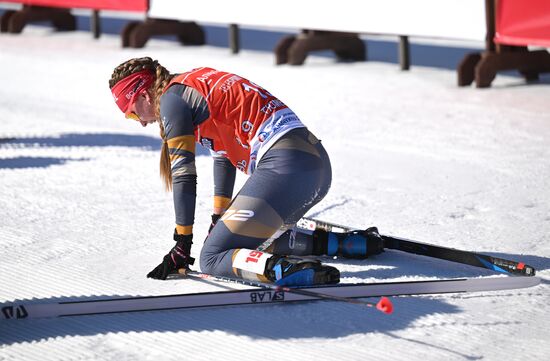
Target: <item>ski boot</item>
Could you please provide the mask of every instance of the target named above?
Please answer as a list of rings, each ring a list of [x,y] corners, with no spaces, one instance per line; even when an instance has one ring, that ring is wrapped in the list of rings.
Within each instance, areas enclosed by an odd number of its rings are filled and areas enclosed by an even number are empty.
[[[317,260],[308,260],[291,256],[283,256],[273,255],[266,264],[265,276],[271,281],[277,285],[284,286],[303,286],[327,284],[335,284],[339,282],[340,276],[338,269],[327,265],[323,265]]]
[[[339,271],[334,267],[323,265],[318,260],[309,260],[291,256],[274,255],[270,253],[247,249],[238,249],[232,258],[232,266],[234,274],[240,278],[263,282],[271,282],[283,286],[305,286],[323,284],[333,284],[339,282]]]
[[[365,230],[342,233],[329,232],[322,230],[315,230],[313,234],[314,242],[314,255],[319,255],[336,256],[345,258],[360,259],[365,259],[373,255],[379,254],[383,252],[384,246],[383,240],[378,232],[377,227],[371,227]]]

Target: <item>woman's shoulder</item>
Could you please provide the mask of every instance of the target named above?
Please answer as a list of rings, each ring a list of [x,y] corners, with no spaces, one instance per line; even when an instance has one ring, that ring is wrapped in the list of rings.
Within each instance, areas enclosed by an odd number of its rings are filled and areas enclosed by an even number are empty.
[[[181,97],[182,96],[184,91],[185,91],[186,85],[181,83],[171,83],[166,89],[162,95],[163,96],[167,95],[168,94],[173,94],[177,95]]]
[[[170,123],[179,127],[183,126],[188,133],[195,126],[206,120],[210,116],[207,103],[203,96],[197,91],[191,87],[179,84],[176,84],[168,89],[160,98],[160,114],[163,121],[168,129]]]

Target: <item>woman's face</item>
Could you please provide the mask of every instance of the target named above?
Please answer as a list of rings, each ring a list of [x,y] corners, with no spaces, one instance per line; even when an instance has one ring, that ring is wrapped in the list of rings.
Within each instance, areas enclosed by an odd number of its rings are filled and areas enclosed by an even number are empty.
[[[148,125],[157,121],[154,111],[152,99],[146,90],[136,97],[136,99],[130,106],[126,114],[126,117],[137,121],[144,127]]]

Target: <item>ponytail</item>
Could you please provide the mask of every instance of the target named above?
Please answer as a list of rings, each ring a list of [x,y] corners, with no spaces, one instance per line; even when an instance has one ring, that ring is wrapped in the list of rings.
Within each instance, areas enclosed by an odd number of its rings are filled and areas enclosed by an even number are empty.
[[[164,126],[160,117],[160,98],[168,85],[175,75],[168,73],[170,72],[156,61],[149,57],[131,59],[121,64],[115,68],[109,82],[110,89],[120,80],[136,72],[144,70],[150,70],[155,76],[155,83],[148,89],[149,93],[153,99],[153,103],[155,114],[157,118],[160,129],[160,134],[162,141],[160,160],[160,175],[168,192],[172,189],[172,180],[170,156],[165,131]]]

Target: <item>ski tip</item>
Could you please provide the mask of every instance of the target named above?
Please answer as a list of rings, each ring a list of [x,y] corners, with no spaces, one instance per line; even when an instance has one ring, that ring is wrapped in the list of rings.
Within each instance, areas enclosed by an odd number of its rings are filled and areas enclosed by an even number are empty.
[[[393,305],[391,301],[386,297],[381,297],[379,301],[376,305],[376,308],[382,312],[386,314],[391,314],[393,311]]]

